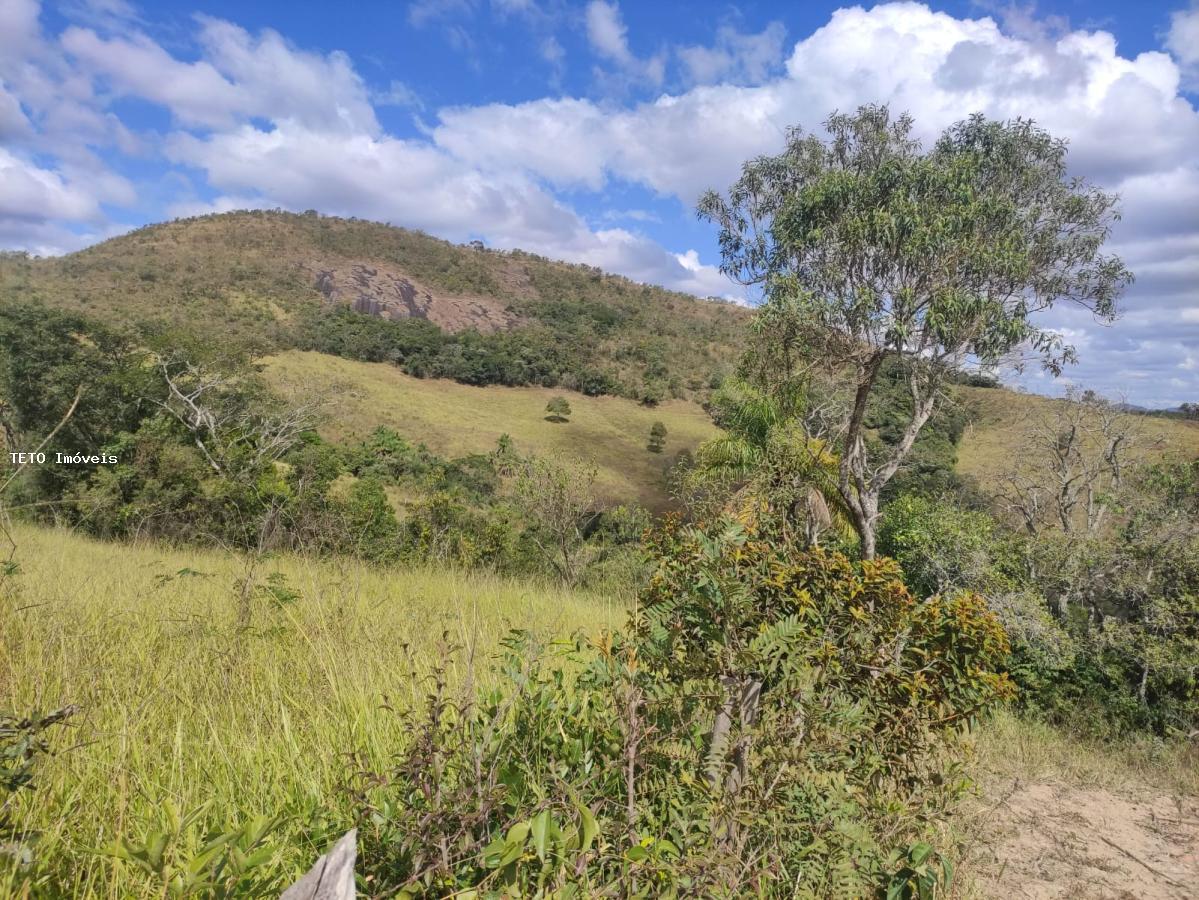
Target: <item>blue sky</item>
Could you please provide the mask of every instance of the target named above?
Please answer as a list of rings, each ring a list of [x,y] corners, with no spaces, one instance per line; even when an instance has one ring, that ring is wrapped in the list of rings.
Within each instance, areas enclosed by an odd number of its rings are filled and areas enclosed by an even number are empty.
[[[1137,275],[1118,324],[1103,328],[1075,310],[1055,310],[1044,320],[1077,346],[1082,362],[1056,383],[1035,372],[1023,376],[1026,387],[1054,394],[1071,380],[1135,402],[1163,406],[1199,399],[1199,9],[1185,3],[1058,2],[1029,6],[970,3],[847,5],[824,3],[621,3],[616,0],[428,0],[339,3],[168,2],[0,0],[0,247],[62,254],[142,224],[175,216],[258,206],[354,215],[582,262],[698,294],[751,299],[720,275],[714,233],[692,213],[700,190],[729,185],[743,159],[777,150],[789,124],[816,130],[830,111],[882,100],[912,113],[925,140],[975,110],[996,117],[1030,116],[1071,143],[1071,168],[1121,195],[1125,214],[1112,243]]]

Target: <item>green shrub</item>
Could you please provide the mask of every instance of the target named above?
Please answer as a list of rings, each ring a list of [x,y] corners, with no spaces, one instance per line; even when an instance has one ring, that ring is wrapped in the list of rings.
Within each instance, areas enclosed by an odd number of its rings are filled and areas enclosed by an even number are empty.
[[[1021,689],[1022,702],[1036,704],[1042,692],[1063,677],[1071,665],[1078,645],[1061,623],[1051,615],[1048,601],[1029,580],[1026,567],[1027,543],[982,511],[964,509],[951,503],[911,494],[898,497],[885,506],[878,530],[879,552],[896,559],[903,570],[905,583],[920,597],[966,589],[981,594],[1004,626],[1013,650],[1007,667]]]
[[[952,760],[955,733],[1012,690],[998,668],[1008,649],[1003,629],[978,596],[966,593],[920,602],[905,590],[891,561],[857,564],[824,550],[791,556],[735,524],[709,530],[667,529],[651,542],[657,567],[626,634],[538,649],[525,634],[508,640],[496,688],[455,697],[446,687],[445,662],[423,709],[402,712],[410,739],[391,769],[367,777],[359,794],[365,867],[374,889],[409,897],[447,896],[474,891],[507,895],[593,896],[617,889],[624,896],[858,896],[890,891],[892,896],[929,896],[948,879],[949,867],[928,843],[930,821],[953,801],[965,784]]]

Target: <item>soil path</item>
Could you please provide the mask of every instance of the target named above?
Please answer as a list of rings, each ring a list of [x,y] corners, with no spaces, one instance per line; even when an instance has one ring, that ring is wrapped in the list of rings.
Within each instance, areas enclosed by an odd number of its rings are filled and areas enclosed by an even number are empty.
[[[969,849],[962,868],[976,896],[999,898],[1119,900],[1199,900],[1199,797],[1173,797],[1148,789],[1140,796],[1052,782],[997,779],[986,785],[985,796],[968,820]]]

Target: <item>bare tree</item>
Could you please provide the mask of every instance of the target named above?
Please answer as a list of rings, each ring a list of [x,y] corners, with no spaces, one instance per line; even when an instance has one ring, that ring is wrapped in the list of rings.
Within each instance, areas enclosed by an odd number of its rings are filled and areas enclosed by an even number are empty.
[[[1124,485],[1125,473],[1134,451],[1147,443],[1137,420],[1122,407],[1090,391],[1069,390],[1065,399],[1054,403],[1047,412],[1037,417],[1025,431],[1021,459],[1004,474],[995,500],[1013,515],[1029,534],[1036,534],[1050,526],[1068,535],[1078,533],[1095,534],[1102,528],[1107,512]]]
[[[211,370],[176,355],[155,359],[167,389],[167,396],[157,404],[184,427],[211,467],[219,474],[227,474],[226,469],[233,462],[249,467],[278,459],[296,444],[301,434],[315,427],[327,402],[327,396],[317,395],[284,404],[274,402],[257,389],[248,376]]]
[[[531,525],[529,535],[545,559],[568,586],[577,583],[585,563],[586,549],[584,529],[596,512],[596,503],[593,488],[597,473],[596,468],[578,464],[562,465],[539,459],[529,462],[517,479],[516,495]]]

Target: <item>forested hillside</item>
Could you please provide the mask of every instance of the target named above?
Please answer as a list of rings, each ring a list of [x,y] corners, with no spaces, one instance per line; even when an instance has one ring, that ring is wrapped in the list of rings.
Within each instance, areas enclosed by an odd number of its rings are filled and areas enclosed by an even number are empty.
[[[12,254],[0,255],[0,302],[42,301],[56,308],[85,313],[110,325],[133,326],[150,335],[186,332],[263,352],[290,348],[315,349],[357,359],[395,362],[410,374],[445,377],[473,384],[562,386],[591,394],[615,394],[649,402],[702,395],[734,363],[747,311],[719,301],[705,301],[582,266],[565,264],[518,251],[506,253],[448,243],[417,232],[373,222],[252,210],[149,226],[63,258],[34,259]]]

